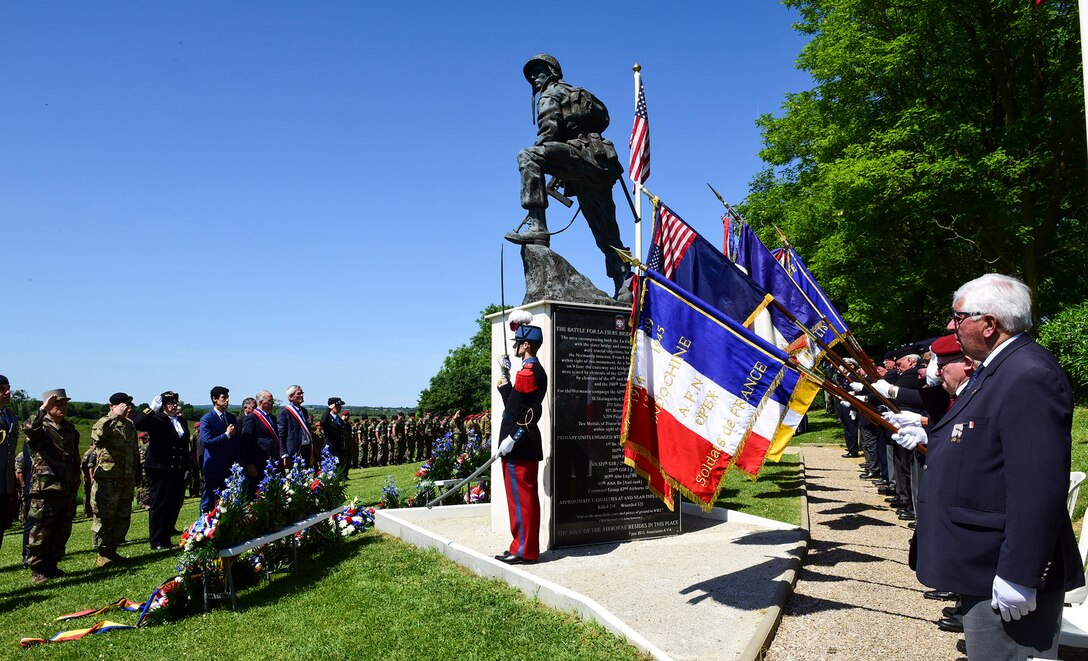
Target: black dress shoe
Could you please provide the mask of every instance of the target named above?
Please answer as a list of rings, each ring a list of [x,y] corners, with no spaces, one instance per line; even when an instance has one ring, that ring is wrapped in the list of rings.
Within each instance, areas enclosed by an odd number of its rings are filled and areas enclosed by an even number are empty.
[[[962,617],[961,607],[957,605],[958,606],[951,606],[942,608],[942,615],[945,617],[953,617],[958,616]]]
[[[964,639],[958,639],[956,645],[957,651],[963,654],[967,654],[966,643]]]
[[[916,529],[917,525],[916,521],[912,521],[907,524],[908,529]]]
[[[849,452],[849,451],[840,456],[844,458],[859,458],[859,453],[855,452]]]
[[[867,480],[872,480],[879,479],[879,474],[867,471],[863,471],[859,476],[860,479]]]
[[[934,600],[940,600],[953,601],[958,599],[958,595],[953,592],[935,590],[931,590],[923,593],[924,598]]]
[[[536,562],[536,560],[529,560],[508,552],[495,556],[495,558],[507,564],[513,565],[524,564],[532,564]]]
[[[902,500],[895,496],[892,496],[885,498],[885,502],[891,506],[897,508],[903,507],[905,505],[905,501]]]
[[[896,491],[892,488],[888,486],[882,486],[877,489],[878,494],[886,496],[896,496]]]
[[[899,513],[898,516],[899,520],[908,521],[913,521],[917,518],[914,512],[910,510],[906,510]]]
[[[890,486],[889,482],[881,477],[873,482],[874,486],[883,487]]]
[[[937,621],[937,625],[940,630],[945,631],[959,633],[963,633],[963,626],[962,617],[945,617]]]

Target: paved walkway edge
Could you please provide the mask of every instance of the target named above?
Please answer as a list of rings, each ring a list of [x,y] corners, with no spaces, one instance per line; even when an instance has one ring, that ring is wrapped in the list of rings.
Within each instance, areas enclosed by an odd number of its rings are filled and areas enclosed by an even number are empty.
[[[761,661],[776,633],[783,614],[784,606],[792,594],[796,584],[807,553],[810,537],[810,523],[803,452],[799,451],[799,473],[801,480],[801,527],[805,532],[804,538],[796,545],[797,552],[791,558],[787,569],[783,576],[783,581],[775,592],[774,605],[768,608],[755,633],[740,657],[740,661]]]
[[[528,573],[515,566],[511,566],[413,524],[407,518],[427,518],[412,515],[427,511],[421,509],[376,510],[376,526],[380,531],[396,536],[409,543],[421,548],[432,548],[478,575],[501,580],[532,598],[560,611],[573,612],[583,619],[596,622],[612,633],[625,639],[641,651],[661,661],[672,661],[671,657],[594,600],[562,586]],[[440,507],[439,513],[448,516],[478,516],[479,506],[467,505]]]
[[[612,633],[623,638],[642,652],[662,661],[672,661],[670,656],[592,598],[499,561],[413,523],[436,516],[447,517],[479,517],[480,505],[455,505],[429,510],[422,508],[379,510],[375,512],[376,528],[381,532],[395,536],[419,548],[433,549],[480,576],[502,580],[526,595],[560,611],[573,612],[583,619],[596,622]],[[808,505],[804,482],[804,467],[802,456],[799,463],[801,482],[801,515],[804,538],[793,547],[787,570],[783,573],[783,582],[775,592],[773,605],[768,607],[752,639],[742,653],[741,661],[753,661],[761,658],[776,630],[786,601],[792,593],[800,567],[808,548],[809,530]],[[770,529],[797,529],[793,525],[719,507],[705,513],[692,503],[682,503],[684,514],[724,521],[743,522]]]

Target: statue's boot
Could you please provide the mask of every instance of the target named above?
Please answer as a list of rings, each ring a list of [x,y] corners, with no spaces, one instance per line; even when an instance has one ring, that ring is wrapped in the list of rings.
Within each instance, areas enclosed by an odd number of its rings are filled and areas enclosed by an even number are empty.
[[[613,280],[615,285],[615,293],[612,299],[622,303],[629,303],[633,301],[632,293],[626,284],[626,280],[630,277],[630,272],[626,272],[620,275],[613,276]]]
[[[528,209],[527,215],[520,225],[527,226],[524,232],[507,232],[504,237],[508,241],[520,245],[535,245],[550,246],[550,237],[545,218],[545,209],[541,208]]]

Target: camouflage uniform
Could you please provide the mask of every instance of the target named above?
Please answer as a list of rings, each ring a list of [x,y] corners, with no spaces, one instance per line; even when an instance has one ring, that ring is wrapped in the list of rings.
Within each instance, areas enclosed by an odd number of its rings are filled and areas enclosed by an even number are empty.
[[[92,442],[87,451],[83,454],[80,466],[81,475],[84,485],[83,494],[84,498],[83,503],[83,513],[85,518],[92,518],[94,510],[92,504],[91,489],[92,491],[92,474],[95,469],[96,463],[96,450],[93,438]]]
[[[91,433],[97,457],[91,490],[95,518],[91,528],[93,546],[101,556],[116,560],[116,548],[124,542],[130,525],[133,498],[135,470],[139,455],[135,428],[132,422],[124,417],[107,416],[100,419],[94,426]]]
[[[491,422],[491,415],[489,410],[485,410],[481,417],[479,422],[481,438],[481,444],[490,441],[492,429]]]
[[[375,427],[376,449],[376,465],[383,466],[388,464],[388,422],[384,414]]]
[[[459,416],[455,415],[450,418],[448,430],[452,435],[452,441],[455,451],[459,453],[463,451],[467,440],[467,433],[465,428],[463,419]]]
[[[398,414],[393,420],[391,425],[393,453],[394,458],[393,463],[397,464],[401,464],[405,463],[406,449],[406,433],[405,418],[403,414]]]
[[[138,503],[142,509],[147,510],[150,508],[150,493],[149,482],[146,467],[146,463],[148,448],[148,437],[146,433],[141,433],[138,438],[138,458],[141,469],[141,477],[137,491],[137,499]]]
[[[429,459],[432,453],[432,444],[436,437],[437,429],[436,419],[428,412],[424,415],[423,428],[422,450],[424,460]]]
[[[35,418],[24,423],[25,448],[29,449],[29,504],[27,516],[28,533],[26,548],[27,561],[32,571],[49,577],[58,575],[57,564],[64,554],[76,511],[76,500],[80,482],[79,433],[69,421],[55,422],[40,409]]]
[[[15,470],[17,486],[16,492],[19,500],[18,508],[19,524],[25,524],[26,516],[26,505],[24,495],[25,491],[22,485],[26,485],[25,478],[25,461],[23,453],[19,451],[15,458]]]
[[[361,420],[360,433],[360,450],[362,457],[362,467],[368,467],[371,465],[370,432],[370,422],[369,418],[365,418]]]
[[[409,414],[404,423],[405,434],[406,460],[410,462],[415,462],[419,460],[418,456],[417,439],[418,437],[417,424],[414,414]]]

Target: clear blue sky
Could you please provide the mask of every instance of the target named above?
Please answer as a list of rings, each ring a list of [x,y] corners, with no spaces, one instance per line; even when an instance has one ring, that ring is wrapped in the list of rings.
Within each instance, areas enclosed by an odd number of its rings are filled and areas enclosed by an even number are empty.
[[[211,385],[231,387],[233,403],[266,387],[279,397],[290,383],[302,383],[312,404],[338,394],[351,405],[412,405],[449,350],[472,336],[480,309],[499,300],[499,252],[502,234],[521,220],[515,153],[536,137],[522,63],[541,50],[559,58],[568,81],[591,90],[610,107],[612,138],[625,165],[633,107],[632,63],[642,63],[651,124],[653,173],[646,185],[710,239],[720,241],[720,206],[705,187],[709,180],[731,202],[741,201],[760,166],[757,116],[778,111],[786,95],[812,86],[793,63],[805,39],[790,28],[797,16],[776,3],[714,0],[703,2],[553,2],[546,17],[524,2],[436,3],[5,2],[0,4],[0,232],[4,311],[0,372],[33,394],[61,386],[76,400],[102,401],[120,389],[143,401],[166,388],[179,391],[186,402],[206,403]],[[583,220],[551,245],[602,288],[611,291],[601,257]],[[506,302],[520,304],[524,291],[518,250],[506,250]],[[634,243],[629,213],[617,187],[615,194],[625,240]],[[560,228],[572,212],[552,204],[549,224]]]

